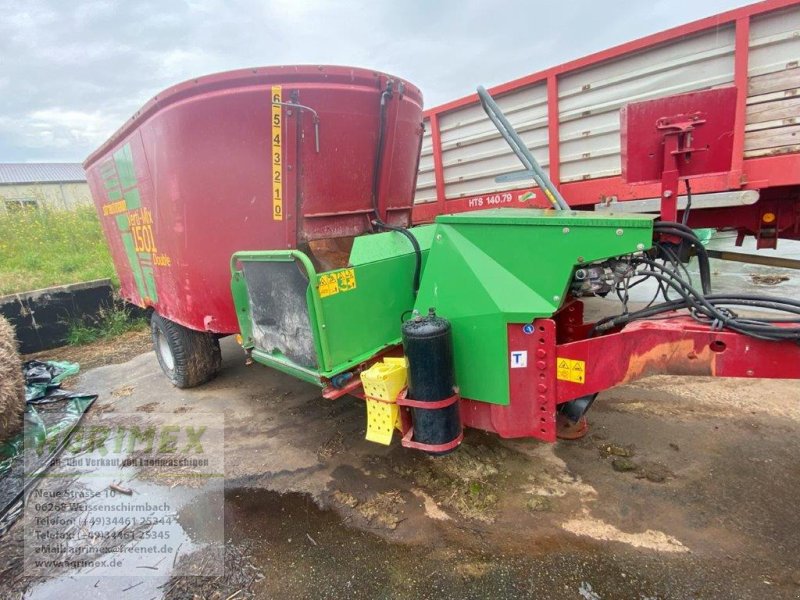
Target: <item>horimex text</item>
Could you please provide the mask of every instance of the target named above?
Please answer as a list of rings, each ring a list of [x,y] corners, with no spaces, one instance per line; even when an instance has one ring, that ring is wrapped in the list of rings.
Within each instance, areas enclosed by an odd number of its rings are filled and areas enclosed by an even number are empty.
[[[207,431],[207,426],[183,425],[165,425],[154,426],[127,426],[85,425],[77,428],[68,441],[62,460],[70,460],[70,454],[76,455],[91,452],[102,458],[109,454],[138,453],[137,460],[148,460],[140,453],[164,455],[201,455],[205,453],[203,438]],[[58,435],[38,445],[37,449],[40,453],[59,446],[63,441]],[[189,460],[175,457],[168,460]]]

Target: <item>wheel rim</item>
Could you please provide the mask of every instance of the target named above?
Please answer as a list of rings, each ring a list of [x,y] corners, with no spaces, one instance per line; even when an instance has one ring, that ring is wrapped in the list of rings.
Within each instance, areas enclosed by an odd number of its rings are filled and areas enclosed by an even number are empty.
[[[159,330],[157,333],[157,341],[156,348],[163,363],[169,371],[174,370],[175,362],[172,352],[167,339],[163,332]]]

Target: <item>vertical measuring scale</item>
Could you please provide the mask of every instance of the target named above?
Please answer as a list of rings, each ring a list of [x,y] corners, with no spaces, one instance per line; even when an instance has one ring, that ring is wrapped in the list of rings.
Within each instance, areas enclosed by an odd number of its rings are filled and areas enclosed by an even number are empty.
[[[272,86],[271,92],[272,114],[271,118],[272,128],[271,136],[272,142],[271,154],[272,158],[272,212],[273,220],[278,221],[283,221],[283,202],[282,179],[283,156],[282,153],[282,125],[281,86]]]

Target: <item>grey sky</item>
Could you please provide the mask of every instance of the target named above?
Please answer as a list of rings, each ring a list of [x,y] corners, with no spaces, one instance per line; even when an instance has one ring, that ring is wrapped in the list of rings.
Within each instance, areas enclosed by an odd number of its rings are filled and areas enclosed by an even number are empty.
[[[274,0],[138,0],[130,1],[0,0],[0,161],[81,161],[149,98],[170,85],[192,77],[235,68],[273,64],[320,63],[371,67],[401,76],[421,87],[428,107],[471,93],[478,83],[489,86],[676,25],[746,4],[736,0],[567,0],[552,2],[513,0],[372,1]]]

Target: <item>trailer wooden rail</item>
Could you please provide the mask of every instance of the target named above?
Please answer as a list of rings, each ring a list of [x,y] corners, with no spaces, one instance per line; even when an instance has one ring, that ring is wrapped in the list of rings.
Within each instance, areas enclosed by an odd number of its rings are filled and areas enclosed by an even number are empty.
[[[630,184],[622,178],[619,110],[628,103],[706,89],[735,86],[735,120],[732,161],[728,170],[691,180],[697,204],[690,223],[694,226],[732,227],[757,237],[759,247],[773,247],[779,237],[797,239],[800,235],[800,0],[768,0],[676,27],[496,86],[489,91],[572,207],[600,208],[620,202],[660,198],[660,182]],[[516,159],[482,111],[476,93],[425,111],[426,135],[424,139],[413,213],[415,223],[429,222],[438,214],[504,206],[547,206],[546,201],[528,181],[495,183],[496,176],[520,169]]]

